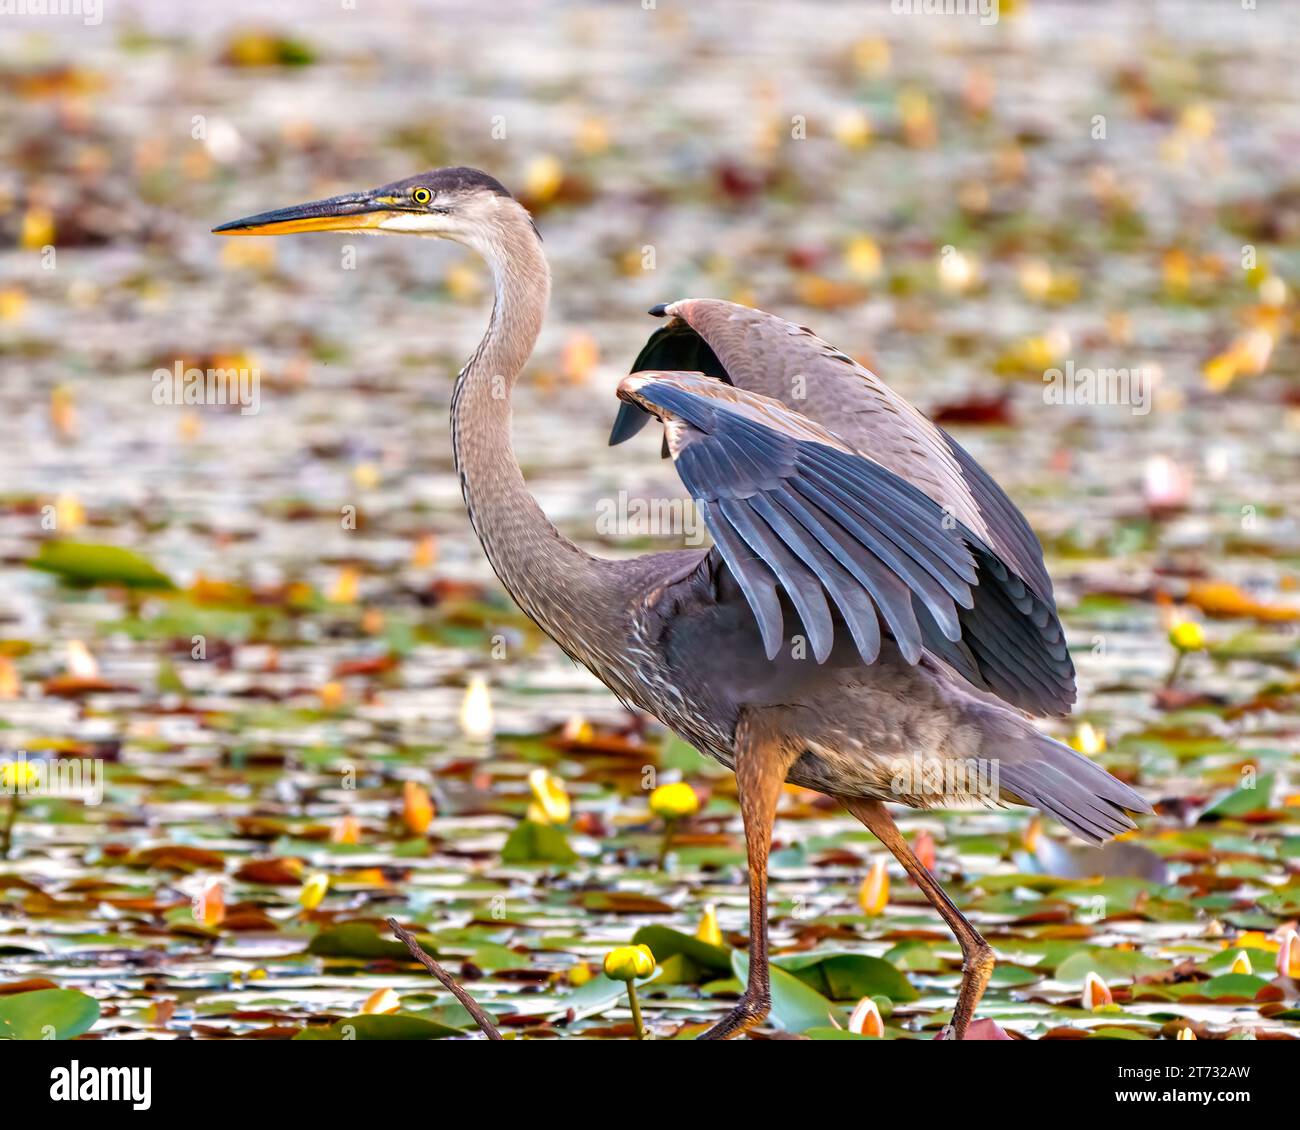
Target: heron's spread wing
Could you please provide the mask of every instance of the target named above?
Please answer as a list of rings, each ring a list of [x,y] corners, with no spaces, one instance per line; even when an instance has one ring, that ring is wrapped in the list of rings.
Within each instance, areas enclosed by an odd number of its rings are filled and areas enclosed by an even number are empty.
[[[699,372],[727,383],[731,383],[725,369],[704,339],[684,321],[674,318],[653,333],[635,360],[631,369],[633,373],[649,370]],[[609,440],[610,446],[621,443],[638,433],[652,416],[632,402],[624,401],[620,406]]]
[[[946,441],[956,459],[987,528],[989,542],[1000,554],[1032,587],[1040,596],[1051,602],[1053,594],[1052,584],[1044,563],[1042,546],[1024,516],[1002,489],[959,443],[943,430],[935,428]]]
[[[1007,496],[959,445],[874,374],[805,328],[768,313],[724,301],[688,299],[661,308],[672,320],[653,335],[632,371],[655,369],[699,371],[776,400],[826,428],[853,449],[863,453],[925,493],[981,537],[1003,561],[1041,597],[1050,602],[1052,590],[1037,539]],[[627,438],[646,417],[621,409],[614,442]]]
[[[981,538],[922,491],[875,460],[859,454],[825,428],[772,399],[728,386],[700,374],[644,372],[623,379],[619,397],[663,419],[670,451],[684,484],[695,498],[719,552],[753,610],[769,657],[775,656],[785,637],[779,590],[784,592],[797,612],[815,659],[824,662],[833,647],[836,617],[845,625],[864,663],[875,662],[886,629],[910,664],[928,650],[975,684],[1038,714],[1063,711],[1074,700],[1073,671],[1055,615]]]

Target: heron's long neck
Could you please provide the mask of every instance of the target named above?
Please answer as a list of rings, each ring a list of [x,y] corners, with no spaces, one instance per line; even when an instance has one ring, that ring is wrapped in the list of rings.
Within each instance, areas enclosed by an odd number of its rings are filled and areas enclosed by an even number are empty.
[[[558,533],[529,492],[513,450],[510,392],[538,337],[549,297],[549,271],[538,239],[521,208],[476,248],[488,261],[494,278],[495,296],[489,327],[480,345],[458,379],[452,402],[452,438],[454,457],[471,522],[498,577],[522,608],[571,654],[590,652],[609,570]]]

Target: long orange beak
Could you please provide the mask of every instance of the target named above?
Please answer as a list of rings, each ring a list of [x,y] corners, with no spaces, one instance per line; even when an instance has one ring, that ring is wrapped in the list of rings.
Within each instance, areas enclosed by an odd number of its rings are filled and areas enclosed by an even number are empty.
[[[230,236],[271,235],[325,231],[357,231],[376,228],[386,219],[402,211],[395,197],[380,197],[371,192],[348,194],[259,214],[227,223],[212,229],[213,233]]]

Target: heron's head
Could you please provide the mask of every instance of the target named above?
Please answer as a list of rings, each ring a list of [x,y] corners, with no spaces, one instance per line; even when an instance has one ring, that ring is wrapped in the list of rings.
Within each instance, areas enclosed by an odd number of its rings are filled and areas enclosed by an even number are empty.
[[[384,233],[440,237],[480,248],[503,227],[531,223],[525,211],[494,177],[466,166],[433,170],[371,190],[356,192],[249,216],[214,228],[214,233],[231,236],[288,234],[301,232],[332,231],[369,234]]]

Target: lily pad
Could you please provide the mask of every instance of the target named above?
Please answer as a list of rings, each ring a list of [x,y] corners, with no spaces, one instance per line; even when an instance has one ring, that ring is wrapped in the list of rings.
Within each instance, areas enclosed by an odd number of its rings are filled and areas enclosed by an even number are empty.
[[[829,1018],[838,1012],[833,1003],[810,986],[775,963],[771,968],[771,989],[772,1005],[769,1022],[783,1030],[800,1034],[810,1028],[827,1026]],[[732,964],[737,980],[747,983],[749,962],[747,953],[735,950],[732,955]]]
[[[1077,951],[1060,963],[1055,972],[1055,979],[1068,984],[1083,984],[1089,972],[1096,972],[1104,981],[1129,981],[1167,969],[1167,963],[1135,950],[1121,950],[1090,946]]]
[[[633,944],[644,944],[649,946],[657,962],[661,964],[676,955],[683,955],[702,970],[725,973],[732,968],[731,953],[728,949],[710,944],[692,936],[663,926],[652,925],[640,928],[633,937]]]
[[[903,973],[884,959],[856,953],[812,953],[780,956],[773,959],[774,965],[790,973],[829,1000],[855,1001],[864,996],[886,996],[895,1001],[915,1001],[919,995]]]
[[[405,945],[399,941],[382,935],[375,927],[367,923],[346,923],[322,931],[310,941],[307,952],[317,956],[337,958],[385,959],[410,960],[410,954]]]
[[[512,830],[502,850],[501,858],[504,863],[543,863],[570,864],[577,861],[578,856],[571,846],[563,828],[530,820],[523,820]]]
[[[292,1038],[296,1041],[399,1040],[403,1041],[437,1039],[466,1035],[462,1030],[413,1014],[399,1012],[387,1014],[362,1014],[344,1018],[325,1028],[306,1028]]]
[[[1274,775],[1265,773],[1259,776],[1252,787],[1243,787],[1235,789],[1219,799],[1202,813],[1202,819],[1209,817],[1232,817],[1248,815],[1258,811],[1266,811],[1269,807],[1275,780]]]
[[[85,587],[101,584],[116,584],[131,588],[158,590],[175,590],[172,580],[139,553],[117,546],[63,541],[48,541],[41,545],[36,556],[29,563],[33,568],[55,574],[70,585]]]
[[[40,989],[0,998],[0,1039],[23,1040],[70,1039],[89,1031],[100,1016],[100,1007],[95,999],[79,991],[67,989]]]

